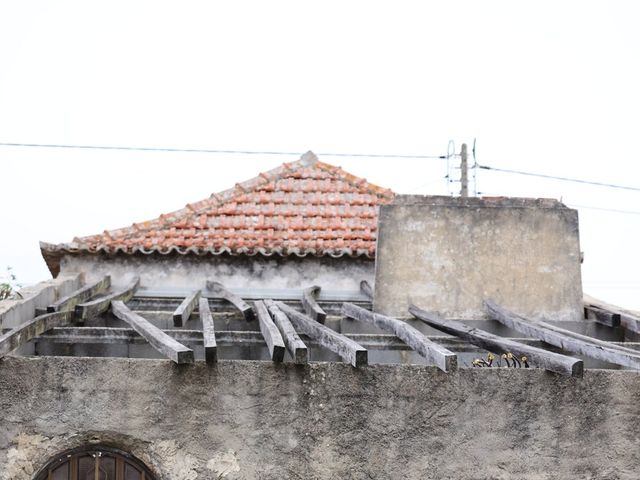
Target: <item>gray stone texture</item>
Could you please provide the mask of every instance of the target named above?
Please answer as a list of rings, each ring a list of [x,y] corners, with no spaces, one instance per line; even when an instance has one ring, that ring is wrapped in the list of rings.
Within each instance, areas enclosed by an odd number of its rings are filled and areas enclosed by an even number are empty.
[[[394,202],[380,207],[375,279],[374,310],[388,315],[406,317],[409,302],[447,318],[480,319],[486,317],[482,302],[487,297],[522,315],[547,320],[580,320],[582,316],[582,294],[577,211],[549,199],[424,197],[418,196],[398,196]]]
[[[0,302],[0,328],[6,329],[15,327],[34,318],[36,308],[44,308],[61,298],[80,288],[82,284],[82,280],[81,275],[77,272],[66,274],[61,274],[57,278],[41,282],[32,286],[20,289],[18,298],[4,300]]]
[[[114,255],[68,254],[62,257],[61,272],[66,273],[84,272],[87,282],[97,281],[105,275],[111,275],[113,285],[125,285],[133,275],[140,275],[140,288],[161,289],[165,288],[178,289],[195,289],[204,288],[207,280],[217,280],[230,289],[245,288],[298,289],[317,284],[332,290],[344,290],[359,291],[359,281],[365,279],[373,282],[374,268],[374,260],[362,257],[298,257],[294,256],[282,257],[276,255],[269,257],[258,255],[252,257],[224,255],[215,256],[209,255],[204,256],[172,254],[167,255],[155,254]]]
[[[410,365],[373,365],[358,369],[342,363],[316,363],[305,366],[246,361],[177,366],[168,361],[60,357],[36,358],[7,357],[0,364],[0,480],[28,480],[52,457],[64,450],[86,444],[107,445],[129,451],[145,463],[162,480],[259,479],[532,479],[637,479],[640,462],[640,438],[638,434],[640,378],[637,372],[588,370],[582,380],[557,376],[537,369],[463,369],[448,375],[433,367]]]

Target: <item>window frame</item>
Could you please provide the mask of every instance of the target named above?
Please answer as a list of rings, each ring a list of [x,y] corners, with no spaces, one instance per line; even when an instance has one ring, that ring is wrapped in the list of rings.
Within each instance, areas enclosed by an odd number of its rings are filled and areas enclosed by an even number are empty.
[[[69,469],[68,480],[85,480],[78,478],[79,458],[89,455],[99,458],[105,455],[114,458],[116,462],[116,475],[114,480],[125,480],[125,466],[129,465],[135,468],[141,472],[138,480],[157,480],[157,478],[143,462],[127,452],[116,448],[99,445],[90,445],[67,450],[57,454],[46,463],[33,477],[34,480],[52,480],[53,471],[66,463],[69,465]]]

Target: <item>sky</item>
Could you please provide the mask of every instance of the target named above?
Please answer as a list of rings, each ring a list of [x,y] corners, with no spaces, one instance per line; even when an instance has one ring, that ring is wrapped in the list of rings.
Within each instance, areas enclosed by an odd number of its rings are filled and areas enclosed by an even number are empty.
[[[632,1],[455,1],[443,2],[375,1],[165,2],[159,1],[59,2],[0,0],[0,143],[114,146],[276,152],[292,152],[296,155],[271,155],[70,149],[0,146],[0,269],[10,265],[21,283],[28,284],[51,277],[39,253],[38,240],[56,243],[153,218],[220,191],[311,150],[323,160],[400,193],[457,194],[460,185],[444,178],[459,175],[454,162],[435,158],[387,158],[332,156],[327,153],[439,156],[476,142],[476,162],[480,165],[640,188],[640,156],[635,148],[639,132],[640,92],[640,3]],[[627,308],[640,309],[640,251],[640,192],[480,169],[471,170],[471,191],[481,194],[556,198],[579,210],[584,291]]]

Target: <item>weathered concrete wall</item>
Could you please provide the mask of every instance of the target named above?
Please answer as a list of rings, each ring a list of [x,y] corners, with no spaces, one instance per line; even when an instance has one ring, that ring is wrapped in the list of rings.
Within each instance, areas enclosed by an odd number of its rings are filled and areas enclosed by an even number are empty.
[[[133,275],[139,275],[141,279],[141,288],[204,288],[207,279],[222,281],[228,288],[301,288],[316,284],[328,289],[358,291],[360,281],[364,279],[372,282],[374,274],[374,261],[370,259],[343,257],[338,258],[324,257],[266,257],[258,255],[253,257],[221,255],[220,256],[172,255],[120,255],[115,256],[95,255],[66,255],[61,260],[61,273],[84,272],[87,282],[97,280],[106,274],[110,274],[113,284],[124,284]]]
[[[377,247],[374,310],[396,316],[407,316],[407,306],[411,302],[449,318],[482,318],[486,315],[482,304],[483,298],[490,298],[523,315],[550,320],[579,320],[582,315],[582,295],[577,211],[566,207],[555,200],[541,199],[496,198],[491,199],[440,197],[398,196],[393,204],[381,206]]]
[[[27,480],[53,456],[64,450],[86,444],[101,444],[124,449],[144,461],[161,480],[260,479],[373,479],[637,479],[640,462],[640,401],[640,377],[637,372],[588,370],[582,380],[560,377],[535,369],[464,369],[449,375],[431,367],[402,365],[375,365],[357,370],[346,364],[319,363],[301,367],[260,362],[222,362],[212,368],[202,363],[180,368],[167,361],[49,357],[29,358],[8,357],[0,363],[0,480]]]
[[[79,289],[82,283],[81,275],[77,273],[70,273],[68,274],[61,274],[57,278],[41,282],[35,285],[21,289],[19,292],[19,298],[0,301],[0,328],[12,328],[35,317],[35,308],[45,308],[58,299],[67,295],[75,290]]]

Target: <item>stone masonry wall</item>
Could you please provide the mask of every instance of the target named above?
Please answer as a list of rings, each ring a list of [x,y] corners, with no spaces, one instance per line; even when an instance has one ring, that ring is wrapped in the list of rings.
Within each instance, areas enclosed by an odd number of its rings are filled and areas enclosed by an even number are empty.
[[[388,315],[406,317],[409,302],[448,318],[480,319],[486,316],[482,300],[489,298],[522,315],[554,321],[578,321],[583,317],[578,222],[578,212],[552,199],[428,197],[408,195],[396,197],[393,203],[380,207],[376,261],[374,310]]]
[[[449,375],[431,367],[404,365],[374,365],[359,369],[341,363],[315,363],[304,367],[266,362],[226,361],[210,367],[203,363],[179,367],[167,361],[57,357],[7,357],[0,364],[0,480],[28,480],[59,452],[86,444],[118,447],[138,457],[162,480],[259,479],[537,479],[637,479],[640,462],[640,438],[638,434],[640,378],[637,372],[588,370],[583,379],[564,378],[536,369],[464,369]]]

